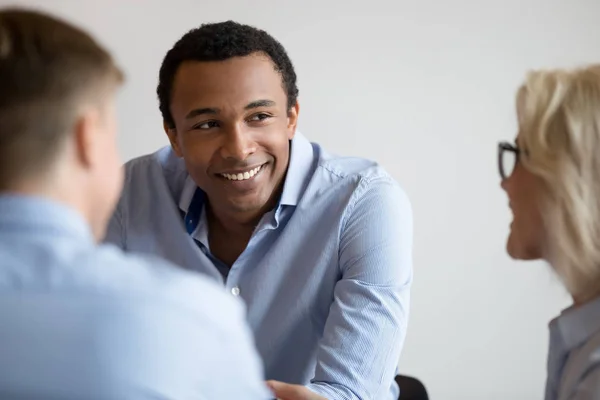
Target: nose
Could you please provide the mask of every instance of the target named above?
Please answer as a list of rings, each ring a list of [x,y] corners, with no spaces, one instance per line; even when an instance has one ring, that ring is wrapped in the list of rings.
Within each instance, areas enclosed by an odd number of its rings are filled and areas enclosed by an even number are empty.
[[[249,132],[247,132],[239,126],[236,125],[230,128],[224,135],[224,141],[221,150],[222,157],[226,159],[233,159],[237,161],[241,161],[245,160],[256,151],[256,145],[250,136]]]
[[[509,181],[510,177],[506,178],[501,178],[501,180],[500,185],[503,190],[508,193],[508,191]]]

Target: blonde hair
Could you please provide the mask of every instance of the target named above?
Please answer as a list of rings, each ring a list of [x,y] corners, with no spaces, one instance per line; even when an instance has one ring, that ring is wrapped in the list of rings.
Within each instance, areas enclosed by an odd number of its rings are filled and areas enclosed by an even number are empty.
[[[546,257],[564,283],[571,295],[579,301],[585,301],[600,293],[600,64],[571,71],[561,70],[531,72],[527,77],[517,96],[517,106],[520,126],[519,143],[523,150],[522,162],[527,169],[541,178],[544,183],[545,192],[543,196],[542,215],[546,231]]]

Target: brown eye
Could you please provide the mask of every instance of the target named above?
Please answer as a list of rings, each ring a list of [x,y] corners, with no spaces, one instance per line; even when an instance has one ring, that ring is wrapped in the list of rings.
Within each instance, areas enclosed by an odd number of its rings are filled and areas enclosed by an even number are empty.
[[[271,117],[269,114],[263,113],[259,113],[254,115],[250,118],[250,121],[263,121]]]
[[[203,122],[192,127],[194,128],[191,129],[197,129],[204,130],[213,128],[218,127],[218,122],[216,121],[205,121],[207,122]]]

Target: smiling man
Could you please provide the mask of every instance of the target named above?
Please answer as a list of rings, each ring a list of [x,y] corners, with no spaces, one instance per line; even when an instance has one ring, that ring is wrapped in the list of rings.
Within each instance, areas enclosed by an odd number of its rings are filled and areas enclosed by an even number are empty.
[[[110,53],[83,29],[60,18],[34,10],[0,7],[0,399],[58,399],[62,400],[239,399],[266,400],[272,395],[265,385],[262,366],[246,322],[243,306],[220,286],[204,276],[180,269],[160,259],[127,254],[110,245],[99,245],[120,193],[123,177],[117,146],[116,96],[124,77]],[[304,388],[290,387],[297,392]]]
[[[393,379],[406,332],[412,269],[412,217],[409,200],[392,178],[377,164],[364,159],[334,157],[296,131],[299,109],[295,70],[282,45],[264,31],[231,22],[204,25],[185,34],[167,54],[161,67],[157,92],[165,130],[172,145],[127,163],[125,187],[106,239],[127,250],[157,254],[188,269],[212,276],[245,302],[258,350],[264,361],[267,379],[299,384],[330,399],[396,399],[399,391]]]

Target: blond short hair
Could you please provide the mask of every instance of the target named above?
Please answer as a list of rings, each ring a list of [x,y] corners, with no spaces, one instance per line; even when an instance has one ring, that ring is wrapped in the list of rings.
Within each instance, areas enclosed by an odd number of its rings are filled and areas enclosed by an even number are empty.
[[[0,190],[4,190],[22,178],[38,174],[48,168],[59,152],[64,139],[73,129],[79,108],[86,103],[101,98],[104,91],[121,82],[122,74],[107,51],[83,30],[67,22],[41,12],[19,9],[0,9]]]
[[[517,96],[517,104],[520,131],[519,143],[525,152],[522,158],[524,166],[542,179],[546,190],[543,197],[542,214],[547,236],[547,258],[563,281],[567,289],[576,299],[583,301],[600,294],[600,64],[574,70],[533,71],[528,75]]]

